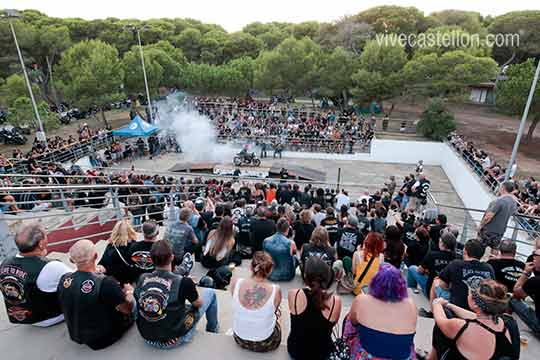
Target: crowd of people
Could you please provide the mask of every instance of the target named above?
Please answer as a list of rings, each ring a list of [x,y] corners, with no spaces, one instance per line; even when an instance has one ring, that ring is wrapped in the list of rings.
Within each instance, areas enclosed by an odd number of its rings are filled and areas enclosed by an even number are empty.
[[[276,146],[280,143],[296,150],[315,151],[340,152],[351,151],[354,144],[359,144],[364,148],[368,147],[370,142],[374,135],[374,119],[368,120],[362,115],[358,115],[352,111],[348,112],[302,106],[296,107],[290,104],[286,105],[275,103],[245,99],[211,98],[196,98],[191,99],[191,104],[203,115],[207,116],[214,122],[220,138],[227,140],[238,138],[253,140],[261,144]]]
[[[498,163],[485,151],[477,148],[473,141],[467,141],[457,133],[454,133],[449,136],[448,141],[463,157],[471,166],[474,170],[493,191],[497,191],[500,185],[504,180],[507,169]],[[513,194],[519,203],[518,214],[526,215],[532,217],[540,218],[540,194],[539,190],[540,184],[534,177],[529,176],[518,183],[513,192]],[[534,219],[524,219],[520,222],[528,229],[540,231],[540,220]],[[511,178],[514,178],[517,170],[517,164],[514,164],[510,172]]]
[[[347,190],[317,188],[308,184],[304,187],[283,180],[276,183],[171,178],[156,176],[90,173],[85,178],[53,177],[68,184],[80,182],[84,184],[104,183],[117,185],[125,216],[114,228],[100,262],[94,244],[86,239],[76,242],[69,252],[76,271],[46,258],[47,234],[38,224],[25,225],[14,239],[20,254],[5,260],[0,267],[0,285],[11,322],[47,326],[65,320],[72,340],[98,350],[115,343],[134,322],[146,345],[161,349],[177,347],[192,340],[196,323],[205,315],[207,332],[219,332],[219,305],[214,289],[228,289],[232,295],[233,339],[242,348],[256,352],[274,351],[282,342],[282,326],[279,308],[289,306],[290,322],[287,350],[293,359],[353,358],[358,359],[403,359],[427,356],[431,359],[460,359],[519,358],[519,331],[514,320],[507,313],[510,307],[537,335],[539,330],[539,300],[540,249],[536,248],[526,264],[516,259],[515,242],[502,239],[507,222],[516,205],[511,182],[502,184],[500,195],[488,209],[477,239],[471,239],[461,246],[457,241],[459,230],[450,224],[444,214],[430,216],[431,211],[423,211],[430,184],[419,163],[419,173],[408,175],[400,185],[392,176],[379,191],[352,200]],[[433,347],[429,355],[418,353],[414,345],[418,310],[406,287],[429,297],[431,308],[421,310],[420,315],[434,318]],[[109,198],[95,193],[78,190],[70,194],[72,206],[107,206],[92,200]],[[302,276],[305,288],[289,290],[287,305],[281,305],[283,294],[279,284],[293,279]],[[343,296],[356,296],[343,324],[339,324]],[[252,276],[245,278],[233,277],[234,267],[248,261]],[[209,271],[196,280],[190,275],[196,261]],[[342,342],[336,342],[331,333],[336,326],[343,327]],[[534,298],[536,310],[524,298]]]

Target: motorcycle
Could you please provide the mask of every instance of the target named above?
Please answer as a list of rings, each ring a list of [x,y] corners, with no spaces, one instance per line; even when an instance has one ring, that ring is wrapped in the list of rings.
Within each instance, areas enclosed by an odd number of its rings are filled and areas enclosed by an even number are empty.
[[[248,165],[252,165],[257,167],[261,165],[261,160],[257,157],[255,153],[244,153],[246,154],[239,153],[234,157],[233,161],[235,166]]]
[[[23,135],[22,136],[21,132],[14,128],[10,130],[4,128],[0,130],[0,141],[4,143],[4,144],[19,145],[23,145],[27,142],[27,138]]]

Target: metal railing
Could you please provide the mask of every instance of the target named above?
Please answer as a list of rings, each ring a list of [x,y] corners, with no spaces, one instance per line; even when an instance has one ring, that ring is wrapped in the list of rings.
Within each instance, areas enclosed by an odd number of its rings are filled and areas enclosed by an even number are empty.
[[[496,194],[501,183],[496,177],[485,170],[473,157],[466,154],[455,144],[449,141],[450,148],[470,166],[474,173],[478,176],[482,183],[488,188],[491,193]],[[522,230],[530,233],[530,237],[538,236],[538,232],[540,231],[540,218],[532,216],[528,216],[523,214],[519,214],[513,217],[513,218],[517,226],[521,227]],[[504,174],[500,174],[500,176],[504,176]],[[519,204],[520,208],[521,204]]]
[[[480,209],[468,208],[439,203],[430,192],[428,195],[428,207],[437,209],[441,213],[446,214],[449,219],[454,219],[451,224],[459,229],[459,235],[458,240],[463,243],[472,238],[476,238],[480,227],[480,223],[486,211]],[[520,224],[524,222],[531,222],[540,223],[540,218],[526,215],[514,215],[508,224],[503,239],[510,239],[516,242],[518,247],[518,257],[523,260],[527,258],[532,252],[534,248],[536,239],[540,239],[540,228],[530,229],[524,229]]]

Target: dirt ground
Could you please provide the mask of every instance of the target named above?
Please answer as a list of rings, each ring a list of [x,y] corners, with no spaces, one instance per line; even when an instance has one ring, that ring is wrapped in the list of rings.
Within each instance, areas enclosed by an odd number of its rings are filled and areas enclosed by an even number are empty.
[[[448,106],[454,114],[457,124],[457,130],[466,140],[473,141],[476,147],[485,150],[494,159],[504,167],[508,164],[519,125],[520,117],[512,117],[497,113],[491,107],[468,104],[452,104]],[[518,176],[522,177],[532,175],[536,177],[540,176],[540,131],[536,130],[533,139],[530,143],[525,143],[524,139],[530,123],[528,122],[525,129],[525,133],[519,148],[517,160],[518,166]],[[423,104],[397,104],[393,114],[394,118],[418,118],[423,110]]]

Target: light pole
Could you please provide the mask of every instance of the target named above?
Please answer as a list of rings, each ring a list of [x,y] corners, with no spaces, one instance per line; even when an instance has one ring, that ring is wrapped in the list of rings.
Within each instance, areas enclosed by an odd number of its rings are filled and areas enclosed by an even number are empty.
[[[513,149],[510,161],[507,167],[505,175],[505,181],[509,181],[512,170],[512,168],[516,160],[517,153],[524,130],[526,122],[532,101],[533,101],[534,95],[540,74],[540,60],[539,60],[535,73],[531,86],[527,101],[522,117]]]
[[[149,112],[150,118],[150,123],[154,123],[154,118],[153,111],[147,78],[145,66],[143,50],[140,35],[140,30],[148,27],[147,25],[140,27],[141,26],[136,26],[132,24],[129,24],[123,27],[136,33],[137,37],[140,54],[144,80]]]
[[[45,147],[48,148],[45,132],[43,126],[36,103],[33,93],[31,85],[25,66],[22,54],[20,50],[18,42],[14,28],[11,18],[19,18],[20,14],[15,10],[9,9],[5,9],[3,17],[7,18],[9,23],[12,34],[16,47],[23,73],[30,97],[35,116],[40,130],[41,135],[37,135],[38,140],[45,142]]]

